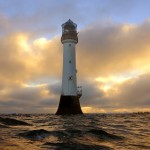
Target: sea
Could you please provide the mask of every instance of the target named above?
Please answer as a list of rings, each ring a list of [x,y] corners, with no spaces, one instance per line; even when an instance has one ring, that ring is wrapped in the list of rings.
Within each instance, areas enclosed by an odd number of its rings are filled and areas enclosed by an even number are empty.
[[[59,116],[52,114],[0,114],[0,150],[150,150],[150,112],[144,112],[142,113],[135,113],[113,114],[93,114],[75,115],[71,115]]]

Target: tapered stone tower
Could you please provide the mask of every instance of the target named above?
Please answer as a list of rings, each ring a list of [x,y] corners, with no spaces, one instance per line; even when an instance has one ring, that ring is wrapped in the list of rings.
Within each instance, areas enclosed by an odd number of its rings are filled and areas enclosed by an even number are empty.
[[[78,86],[77,88],[77,80],[76,75],[77,71],[76,66],[76,51],[75,47],[78,42],[77,29],[77,25],[74,23],[69,19],[66,23],[62,24],[62,34],[61,41],[63,45],[63,65],[62,84],[62,89],[59,106],[57,111],[56,114],[57,115],[76,114],[82,114],[82,111],[80,105],[79,99],[82,95],[82,90],[81,86]]]

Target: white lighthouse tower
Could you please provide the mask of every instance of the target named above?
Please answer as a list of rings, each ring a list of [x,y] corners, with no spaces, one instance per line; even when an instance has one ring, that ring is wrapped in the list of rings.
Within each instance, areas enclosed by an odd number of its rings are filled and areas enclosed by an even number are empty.
[[[61,41],[63,45],[63,65],[62,84],[62,89],[60,101],[58,109],[56,113],[57,115],[70,114],[82,114],[82,111],[80,105],[79,98],[80,98],[82,94],[82,90],[81,87],[77,87],[77,80],[76,75],[77,71],[76,66],[76,49],[75,47],[78,42],[77,29],[77,25],[69,19],[66,23],[62,24],[62,34]]]

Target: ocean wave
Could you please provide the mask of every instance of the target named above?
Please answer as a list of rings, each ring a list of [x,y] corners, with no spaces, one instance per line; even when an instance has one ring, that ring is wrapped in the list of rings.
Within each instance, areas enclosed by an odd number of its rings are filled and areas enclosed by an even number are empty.
[[[18,135],[31,140],[41,140],[50,135],[50,132],[43,129],[39,129],[41,130],[33,130],[22,133],[19,133]]]
[[[99,145],[90,145],[89,143],[89,145],[78,143],[72,143],[74,142],[68,143],[69,142],[65,143],[57,143],[47,142],[42,145],[49,147],[50,149],[63,150],[112,150],[114,149],[107,146]]]
[[[46,114],[46,115],[33,114],[25,115],[26,114],[18,115],[0,115],[0,150],[8,149],[9,150],[16,149],[23,150],[21,149],[38,150],[43,150],[47,149],[54,150],[110,150],[124,150],[128,149],[145,150],[150,149],[149,136],[150,131],[149,124],[150,113],[148,114],[133,114],[104,114],[90,114],[79,116],[59,116]]]
[[[107,139],[116,140],[120,140],[124,138],[121,136],[116,135],[112,134],[109,133],[103,130],[99,129],[92,129],[88,131],[88,132],[98,136],[103,139]]]
[[[23,121],[18,120],[10,118],[4,118],[0,117],[0,123],[4,124],[5,125],[17,126],[18,125],[30,126],[32,125]]]

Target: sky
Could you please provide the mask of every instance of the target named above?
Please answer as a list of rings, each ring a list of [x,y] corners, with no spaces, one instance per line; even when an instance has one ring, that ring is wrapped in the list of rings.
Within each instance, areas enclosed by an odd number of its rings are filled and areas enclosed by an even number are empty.
[[[58,0],[28,0],[24,1],[20,0],[0,0],[0,113],[55,113],[59,103],[61,91],[62,67],[62,45],[60,41],[62,30],[61,25],[70,19],[76,23],[79,33],[79,42],[76,46],[77,74],[77,84],[82,86],[83,92],[80,102],[84,113],[117,113],[146,111],[150,111],[150,22],[150,0]]]

